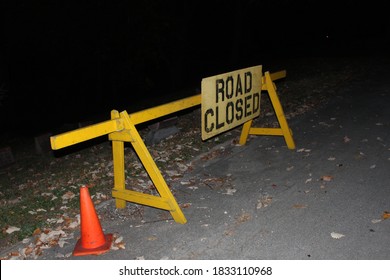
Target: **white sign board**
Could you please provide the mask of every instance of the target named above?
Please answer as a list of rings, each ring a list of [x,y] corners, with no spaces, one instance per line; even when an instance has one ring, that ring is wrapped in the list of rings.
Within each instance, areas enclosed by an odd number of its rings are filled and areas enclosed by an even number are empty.
[[[242,124],[260,115],[260,101],[262,73],[262,66],[255,66],[202,79],[201,88],[201,107],[202,117],[201,121],[202,129],[202,140],[205,140]]]

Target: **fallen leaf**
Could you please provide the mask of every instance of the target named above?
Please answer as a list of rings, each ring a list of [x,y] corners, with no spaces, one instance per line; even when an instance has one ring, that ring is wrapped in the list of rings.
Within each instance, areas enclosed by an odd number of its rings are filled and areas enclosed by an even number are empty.
[[[115,238],[114,236],[115,240],[114,243],[119,243],[123,241],[123,236],[116,236],[115,234]]]
[[[295,204],[294,203],[293,208],[300,209],[308,208],[307,207],[307,205],[299,204]]]
[[[386,211],[385,210],[382,216],[383,219],[387,219],[390,218],[390,212]]]
[[[32,247],[27,247],[26,249],[25,247],[24,253],[27,257],[29,255],[33,252],[34,248]]]
[[[46,197],[54,195],[52,193],[44,192],[45,193],[41,193],[41,196]]]
[[[119,242],[121,243],[116,243],[116,246],[120,249],[125,249],[125,243],[123,242]]]
[[[340,233],[332,232],[331,235],[331,237],[335,239],[339,239],[343,237],[344,237],[346,236]]]
[[[52,224],[57,222],[57,219],[53,218],[50,218],[46,220],[48,223]]]
[[[321,177],[321,180],[324,181],[329,182],[333,180],[333,177],[330,175],[325,175]]]
[[[66,228],[70,229],[74,229],[78,227],[79,223],[80,222],[75,221],[73,223],[72,221],[69,225],[68,224]]]
[[[167,170],[165,171],[167,175],[174,178],[179,178],[183,176],[175,170]]]
[[[351,141],[351,140],[348,136],[344,136],[343,141],[344,139],[344,143],[347,143]]]
[[[292,171],[290,170],[294,169],[294,166],[290,166],[285,169],[288,171]]]
[[[188,170],[188,166],[184,164],[177,162],[176,164],[181,172],[184,172]]]
[[[17,252],[14,251],[9,254],[12,256],[20,256],[20,254],[21,253]]]
[[[190,185],[193,183],[189,181],[181,181],[181,183],[180,181],[181,185]]]
[[[227,192],[222,194],[230,195],[233,195],[237,190],[233,188],[229,188],[225,191]]]
[[[267,195],[266,196],[262,196],[258,201],[256,208],[258,209],[268,207],[272,202],[272,197]]]
[[[119,250],[119,248],[115,245],[117,244],[112,243],[110,249],[114,251]]]
[[[62,197],[63,200],[69,200],[75,197],[75,194],[73,192],[69,191],[65,193]]]
[[[311,149],[310,149],[300,148],[302,149],[298,149],[297,152],[311,152]]]
[[[16,231],[20,231],[20,228],[14,226],[10,226],[6,229],[6,233],[10,234]]]
[[[243,223],[249,221],[251,219],[251,215],[248,213],[244,213],[238,217],[237,220],[238,223]]]
[[[22,241],[23,244],[26,244],[30,242],[32,240],[29,238],[24,238]]]
[[[332,125],[327,124],[329,123],[323,122],[319,122],[319,125],[322,125],[327,127],[331,127]]]
[[[59,247],[63,248],[65,244],[65,243],[69,243],[62,239],[58,241],[58,243]]]

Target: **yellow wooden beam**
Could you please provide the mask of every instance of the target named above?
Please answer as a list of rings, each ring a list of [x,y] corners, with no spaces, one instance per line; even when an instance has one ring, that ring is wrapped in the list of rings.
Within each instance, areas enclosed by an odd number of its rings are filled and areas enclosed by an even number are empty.
[[[125,134],[126,129],[119,132],[113,132],[109,134],[109,138],[112,142],[113,165],[114,177],[114,190],[120,191],[125,190],[125,167],[124,144],[125,140],[117,139],[113,139],[112,134]],[[126,207],[126,201],[118,198],[115,200],[117,208],[122,208],[122,209]],[[116,110],[111,110],[111,119],[116,119],[120,118],[119,112]]]
[[[182,99],[151,108],[147,109],[134,113],[130,114],[129,116],[133,124],[135,125],[149,121],[164,116],[201,104],[201,94]]]
[[[280,128],[259,128],[251,127],[249,133],[249,134],[254,135],[267,135],[278,136],[282,136],[284,135],[282,129]]]
[[[168,210],[169,211],[174,210],[174,207],[169,203],[169,199],[148,194],[146,194],[130,190],[124,189],[126,190],[119,190],[113,189],[112,192],[112,196],[117,199],[125,200],[125,201],[144,205],[153,207],[164,210]]]
[[[123,119],[113,119],[115,120],[110,120],[93,125],[60,134],[50,137],[51,145],[52,150],[56,150],[79,143],[85,141],[108,134],[117,131],[123,130],[124,128]]]
[[[270,74],[270,77],[272,81],[273,81],[287,77],[286,76],[286,70],[280,70],[282,71],[275,72]],[[267,90],[266,79],[266,78],[264,75],[262,78],[262,90]]]
[[[271,73],[270,74],[271,80],[273,81],[287,77],[286,76],[286,70],[282,70],[277,72]],[[265,79],[264,75],[263,78]]]
[[[253,119],[243,124],[242,131],[240,136],[239,143],[241,145],[245,145],[246,142],[252,128]]]

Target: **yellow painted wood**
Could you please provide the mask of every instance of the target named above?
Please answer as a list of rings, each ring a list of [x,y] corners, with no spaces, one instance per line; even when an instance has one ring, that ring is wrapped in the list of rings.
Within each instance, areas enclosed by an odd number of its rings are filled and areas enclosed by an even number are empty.
[[[169,199],[152,195],[141,193],[135,191],[129,190],[118,190],[114,189],[112,192],[112,196],[118,200],[121,200],[144,205],[153,207],[164,210],[168,210],[169,211],[174,210],[174,207],[169,203]]]
[[[201,94],[168,103],[148,109],[143,110],[135,113],[130,114],[130,118],[133,124],[135,125],[149,121],[155,119],[189,108],[196,106],[201,104]]]
[[[245,123],[244,123],[240,137],[239,144],[244,146],[248,138],[249,134],[256,135],[280,135],[280,128],[275,130],[268,128],[255,128],[251,127],[253,122],[253,119],[249,121]],[[271,79],[272,81],[287,77],[286,76],[286,70],[280,70],[282,71],[275,72],[270,74]],[[262,75],[262,91],[266,91],[267,89],[266,81],[266,77]]]
[[[243,124],[243,126],[239,141],[240,146],[241,145],[245,145],[246,142],[249,135],[253,120],[249,120],[249,121]]]
[[[109,134],[109,140],[114,141],[114,140],[118,141],[129,142],[133,142],[134,140],[132,138],[131,134],[129,130],[123,129],[125,130],[123,130],[119,132],[113,132]]]
[[[130,131],[133,140],[131,143],[133,147],[154,185],[159,193],[161,197],[167,200],[171,206],[170,212],[175,221],[182,224],[186,223],[187,221],[185,217],[165,181],[153,159],[139,134],[126,111],[120,113],[121,118],[124,120],[125,128]],[[155,197],[155,203],[160,203],[161,199],[159,197]],[[153,201],[153,197],[149,199]],[[141,201],[144,203],[144,200]]]
[[[283,136],[283,132],[281,128],[259,128],[251,127],[250,130],[249,134],[256,135],[268,135],[279,136]]]
[[[124,147],[124,142],[120,140],[112,140],[113,165],[114,177],[114,191],[125,191],[125,170]],[[126,208],[126,200],[120,198],[116,198],[115,202],[117,208]],[[120,118],[119,112],[115,110],[111,111],[111,118],[116,119]]]
[[[50,137],[51,145],[52,149],[57,150],[69,146],[92,139],[98,137],[108,134],[115,131],[119,131],[124,128],[122,119],[113,119],[93,125],[71,131]]]
[[[283,71],[273,72],[275,73],[270,73],[271,80],[273,81],[287,77],[286,76],[286,70],[281,70]],[[267,88],[266,82],[266,78],[264,75],[262,78],[262,90],[266,90]]]
[[[295,149],[295,145],[294,141],[292,137],[292,134],[287,122],[279,99],[276,92],[275,86],[273,82],[269,72],[266,72],[265,74],[267,90],[268,93],[272,104],[276,114],[283,135],[288,148],[291,149]]]
[[[270,98],[271,102],[276,114],[276,116],[280,126],[279,128],[260,128],[252,127],[252,121],[248,122],[244,124],[242,130],[239,143],[241,145],[245,144],[249,135],[265,135],[280,136],[284,136],[285,141],[289,149],[295,149],[295,145],[294,141],[292,137],[292,132],[288,125],[279,99],[276,91],[276,87],[273,81],[279,79],[286,77],[286,71],[282,70],[271,74],[267,71],[262,78],[262,90],[267,92]]]

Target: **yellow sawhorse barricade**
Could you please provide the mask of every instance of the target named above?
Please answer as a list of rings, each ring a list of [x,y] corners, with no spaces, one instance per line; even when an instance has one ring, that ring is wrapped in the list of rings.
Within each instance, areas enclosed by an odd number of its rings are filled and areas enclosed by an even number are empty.
[[[121,112],[114,110],[111,111],[111,120],[103,122],[50,137],[52,150],[56,150],[95,138],[100,136],[107,135],[112,144],[114,176],[114,184],[112,195],[116,200],[116,208],[125,208],[127,202],[131,202],[169,211],[176,223],[185,224],[187,221],[181,209],[175,199],[147,148],[136,128],[136,125],[159,118],[186,109],[196,106],[201,105],[201,94],[130,114],[125,111]],[[285,77],[287,72],[282,71],[271,74],[266,72],[264,77],[262,77],[261,90],[268,92],[278,120],[281,128],[256,128],[252,127],[252,120],[244,123],[240,139],[240,144],[245,145],[248,135],[273,135],[284,136],[287,145],[289,149],[294,149],[295,145],[278,97],[276,92],[276,88],[273,81]],[[158,196],[142,193],[126,189],[125,181],[124,142],[130,142],[159,194]]]
[[[252,127],[253,119],[247,122],[243,125],[242,132],[240,138],[239,144],[243,146],[246,142],[249,135],[265,135],[280,136],[284,136],[285,141],[289,149],[295,149],[295,144],[292,136],[292,132],[288,125],[285,117],[284,112],[277,94],[276,87],[273,81],[279,79],[286,77],[286,71],[281,71],[273,74],[266,72],[262,79],[262,91],[268,92],[270,99],[280,126],[279,128],[258,128]]]

